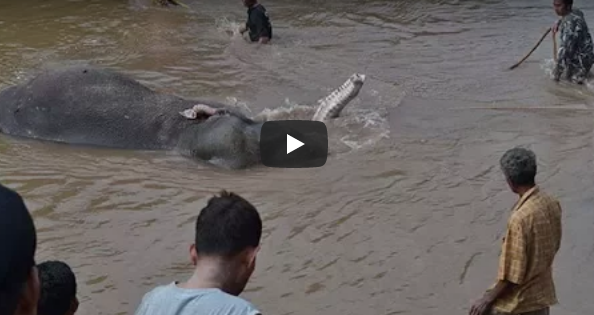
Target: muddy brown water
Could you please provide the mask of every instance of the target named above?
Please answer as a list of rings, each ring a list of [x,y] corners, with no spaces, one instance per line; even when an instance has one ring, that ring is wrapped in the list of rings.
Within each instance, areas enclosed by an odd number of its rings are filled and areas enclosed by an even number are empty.
[[[137,152],[69,146],[5,137],[0,137],[0,180],[24,195],[35,216],[40,238],[38,260],[61,259],[72,265],[79,279],[80,314],[131,314],[144,294],[154,286],[190,276],[188,252],[196,214],[214,192],[224,188],[240,193],[254,203],[262,213],[265,233],[258,267],[243,296],[269,314],[463,314],[495,277],[501,236],[515,196],[508,190],[497,165],[501,153],[517,144],[531,147],[539,156],[539,184],[559,198],[565,211],[563,244],[554,269],[560,304],[554,308],[555,314],[590,314],[594,306],[591,296],[594,286],[593,141],[592,89],[552,83],[547,74],[552,51],[549,39],[516,71],[505,70],[528,51],[554,19],[550,1],[335,1],[265,1],[274,25],[274,45],[257,49],[230,31],[246,19],[240,1],[185,0],[192,10],[151,8],[134,1],[59,1],[6,2],[0,11],[0,82],[3,86],[21,81],[43,68],[83,62],[107,66],[129,73],[153,88],[190,97],[205,97],[241,105],[252,113],[314,103],[356,71],[369,76],[360,96],[347,107],[341,118],[329,122],[331,156],[322,169],[297,170],[257,168],[231,172],[192,162],[168,152]],[[577,1],[590,23],[594,23],[594,4]],[[288,111],[290,117],[307,117],[314,112]],[[515,107],[511,109],[482,109],[478,107]]]

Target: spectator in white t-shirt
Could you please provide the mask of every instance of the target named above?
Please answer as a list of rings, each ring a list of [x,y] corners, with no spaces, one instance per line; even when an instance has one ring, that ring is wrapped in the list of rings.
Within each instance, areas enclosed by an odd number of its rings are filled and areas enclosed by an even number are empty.
[[[196,222],[195,242],[190,248],[190,256],[195,269],[193,275],[185,282],[173,282],[156,288],[145,295],[134,315],[259,315],[260,311],[249,302],[239,297],[247,283],[254,270],[262,232],[262,223],[258,212],[254,206],[238,195],[223,191],[220,196],[216,196],[210,199],[206,207],[201,210]]]

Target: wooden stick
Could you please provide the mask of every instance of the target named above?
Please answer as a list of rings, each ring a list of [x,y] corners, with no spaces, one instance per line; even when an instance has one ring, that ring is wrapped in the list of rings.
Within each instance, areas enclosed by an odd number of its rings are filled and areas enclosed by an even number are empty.
[[[558,50],[557,45],[556,34],[554,33],[550,33],[552,34],[553,46],[553,57],[555,64],[557,61],[557,57]]]
[[[516,68],[528,58],[537,48],[548,34],[551,30],[551,28],[548,28],[546,32],[545,32],[537,43],[527,55],[517,63],[510,67],[509,70],[512,70]]]

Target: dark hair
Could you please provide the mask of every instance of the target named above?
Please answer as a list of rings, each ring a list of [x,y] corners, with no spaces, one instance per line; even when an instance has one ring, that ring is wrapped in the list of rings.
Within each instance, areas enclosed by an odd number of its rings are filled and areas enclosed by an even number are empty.
[[[256,247],[259,245],[262,232],[262,223],[258,212],[254,206],[246,200],[235,193],[223,191],[219,194],[221,195],[212,197],[201,211],[196,220],[195,241],[195,246],[198,254],[230,257],[239,253],[249,247]]]
[[[35,263],[34,257],[37,243],[35,226],[32,218],[21,196],[14,191],[0,184],[0,315],[12,315],[15,311],[28,278]]]
[[[536,155],[530,150],[524,148],[516,147],[505,152],[500,161],[501,169],[508,180],[513,184],[517,186],[525,186],[534,185],[537,171]]]
[[[69,311],[72,302],[76,296],[77,287],[76,278],[70,267],[66,263],[59,261],[47,261],[38,265],[39,275],[41,288],[40,297],[38,305],[38,315],[64,315]]]
[[[563,3],[568,7],[572,7],[573,3],[573,0],[563,0]]]

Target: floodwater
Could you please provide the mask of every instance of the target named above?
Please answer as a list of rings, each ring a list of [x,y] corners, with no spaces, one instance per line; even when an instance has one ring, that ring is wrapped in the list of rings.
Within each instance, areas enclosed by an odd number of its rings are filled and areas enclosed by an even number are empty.
[[[345,109],[341,118],[328,122],[331,151],[327,164],[319,169],[296,170],[259,167],[242,171],[220,170],[164,152],[134,152],[70,146],[0,137],[0,181],[22,193],[33,211],[40,237],[38,260],[61,259],[72,265],[79,279],[80,314],[124,314],[133,312],[143,294],[157,285],[187,278],[191,272],[188,255],[195,217],[210,196],[221,189],[236,191],[253,202],[262,213],[265,233],[256,271],[243,296],[261,308],[264,314],[463,314],[495,278],[500,241],[515,196],[508,190],[496,163],[506,149],[519,145],[531,147],[539,156],[539,184],[559,198],[565,211],[563,244],[554,268],[560,304],[554,308],[555,314],[574,315],[592,313],[594,284],[593,111],[594,89],[551,82],[548,72],[553,46],[549,37],[519,69],[506,70],[528,52],[555,18],[549,0],[487,1],[389,0],[265,1],[274,25],[273,45],[256,48],[231,31],[245,20],[245,10],[239,1],[183,0],[191,9],[149,7],[135,1],[28,1],[4,3],[0,15],[0,85],[19,83],[42,68],[87,63],[111,67],[127,73],[155,89],[191,97],[204,97],[236,104],[253,113],[314,103],[357,71],[369,76],[358,98]],[[594,2],[578,1],[590,24],[594,23]]]

